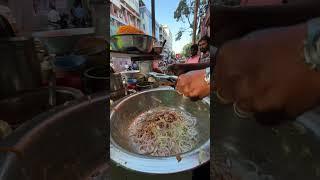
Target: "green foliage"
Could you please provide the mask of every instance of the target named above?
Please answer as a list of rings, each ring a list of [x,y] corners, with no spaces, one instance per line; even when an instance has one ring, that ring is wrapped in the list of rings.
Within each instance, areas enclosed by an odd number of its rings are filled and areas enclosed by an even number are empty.
[[[175,20],[179,21],[186,22],[184,21],[185,17],[189,18],[190,10],[191,10],[187,2],[187,0],[180,0],[179,4],[177,8],[174,13],[174,19],[177,19]]]
[[[186,23],[188,24],[184,27],[181,27],[177,34],[176,35],[175,40],[178,41],[180,40],[182,36],[185,32],[189,32],[192,36],[193,27],[194,23],[194,11],[195,1],[193,0],[180,0],[179,4],[174,13],[174,18],[177,22],[181,21],[180,22]],[[207,5],[206,1],[200,0],[198,12],[198,23],[200,23],[200,19],[201,17],[205,12],[206,7]],[[198,31],[199,30],[195,31],[198,32]],[[200,27],[199,25],[198,28]]]
[[[191,56],[190,51],[192,45],[191,41],[190,43],[186,44],[183,48],[181,55],[185,57],[187,57]]]
[[[189,32],[191,37],[193,32],[192,29],[188,28],[180,28],[177,34],[176,33],[175,41],[179,41],[181,38],[184,32]]]

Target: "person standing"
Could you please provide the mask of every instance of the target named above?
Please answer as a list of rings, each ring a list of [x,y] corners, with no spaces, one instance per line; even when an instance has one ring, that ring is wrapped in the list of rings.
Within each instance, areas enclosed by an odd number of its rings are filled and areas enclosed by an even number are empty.
[[[200,61],[198,62],[202,63],[205,63],[210,62],[210,52],[209,46],[210,38],[208,36],[204,36],[199,40],[198,44],[200,48],[201,55],[200,56]]]
[[[191,56],[187,61],[186,63],[189,64],[199,63],[200,56],[198,54],[198,46],[197,44],[193,44],[190,49]]]

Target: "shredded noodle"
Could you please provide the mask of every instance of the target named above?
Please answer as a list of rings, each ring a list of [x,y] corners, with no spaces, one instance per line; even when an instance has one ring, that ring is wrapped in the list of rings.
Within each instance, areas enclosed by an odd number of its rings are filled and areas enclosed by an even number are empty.
[[[180,154],[189,151],[193,149],[198,140],[198,133],[196,129],[196,119],[185,113],[181,111],[171,108],[158,107],[147,112],[141,115],[130,125],[129,130],[130,139],[132,142],[133,146],[139,154],[147,154],[153,156],[168,156]]]

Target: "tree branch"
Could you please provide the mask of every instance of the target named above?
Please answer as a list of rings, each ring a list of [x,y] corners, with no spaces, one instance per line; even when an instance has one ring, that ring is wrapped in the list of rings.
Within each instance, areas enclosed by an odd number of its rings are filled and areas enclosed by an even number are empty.
[[[189,16],[188,15],[187,19],[190,26],[191,28],[193,25],[194,24],[190,22]]]

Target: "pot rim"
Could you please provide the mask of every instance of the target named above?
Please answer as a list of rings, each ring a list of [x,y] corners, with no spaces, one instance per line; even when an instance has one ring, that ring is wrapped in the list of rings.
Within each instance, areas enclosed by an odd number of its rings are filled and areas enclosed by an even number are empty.
[[[150,174],[169,174],[181,172],[191,170],[200,166],[204,164],[210,160],[210,138],[203,144],[199,147],[195,149],[179,155],[181,159],[180,163],[177,159],[177,156],[159,157],[146,156],[130,152],[121,147],[117,144],[113,138],[110,129],[110,159],[114,162],[121,166],[134,171]],[[114,104],[110,111],[110,122],[112,117],[115,112],[114,110],[125,101],[128,97],[133,97],[145,93],[155,91],[174,91],[174,88],[168,87],[161,87],[159,88],[151,89],[140,92],[129,96],[125,98]],[[210,98],[206,97],[202,101],[210,106]],[[204,156],[204,157],[200,159],[200,156]]]
[[[36,116],[29,121],[25,123],[15,130],[7,137],[2,141],[0,141],[0,147],[9,147],[18,150],[23,156],[23,152],[26,146],[34,135],[44,130],[54,123],[56,121],[51,121],[53,120],[70,113],[74,111],[79,108],[101,101],[106,101],[107,105],[109,102],[109,93],[96,93],[96,94],[84,96],[78,99],[76,99],[67,104],[63,104],[55,107],[51,109]],[[13,158],[17,158],[17,154],[10,152],[4,152],[0,154],[0,180],[6,174]],[[107,158],[105,163],[108,163]]]
[[[89,72],[96,69],[104,69],[104,67],[99,66],[97,67],[92,67],[86,70],[85,69],[84,75],[85,77],[93,79],[106,80],[110,79],[110,74],[108,78],[108,74],[106,77],[99,77],[90,75]],[[107,70],[106,71],[107,73]]]
[[[95,94],[83,96],[73,100],[68,103],[62,104],[55,107],[47,111],[41,113],[37,115],[27,122],[23,124],[19,127],[13,132],[5,139],[2,141],[0,141],[0,147],[4,146],[4,147],[8,146],[13,147],[21,147],[21,146],[26,143],[24,141],[30,137],[40,129],[41,131],[41,128],[46,127],[52,123],[50,120],[54,119],[58,117],[69,113],[73,111],[78,108],[97,102],[97,101],[106,100],[106,103],[109,103],[108,99],[110,98],[109,93],[100,92]],[[0,153],[0,157],[1,159],[1,155]],[[45,121],[43,120],[46,119]]]

